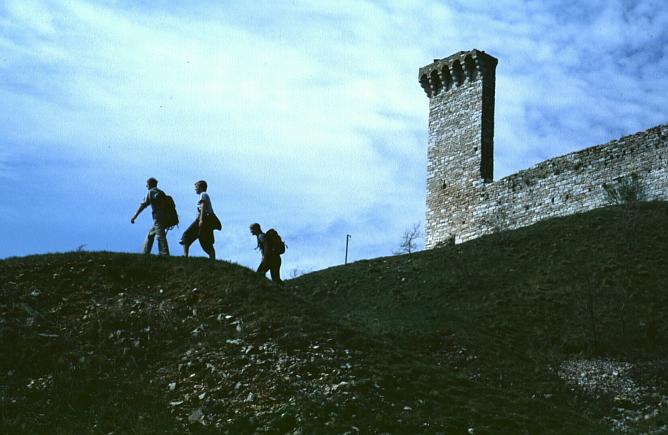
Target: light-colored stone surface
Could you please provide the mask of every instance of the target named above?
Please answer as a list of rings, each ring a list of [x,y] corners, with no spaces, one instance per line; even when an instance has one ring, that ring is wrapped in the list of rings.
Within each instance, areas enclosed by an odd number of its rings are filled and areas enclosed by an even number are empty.
[[[496,59],[478,50],[454,54],[420,69],[420,82],[430,100],[427,184],[426,249],[453,240],[458,243],[498,231],[526,226],[548,218],[573,214],[608,205],[609,198],[603,186],[618,183],[620,178],[634,174],[638,177],[645,200],[668,200],[668,125],[662,125],[600,145],[548,160],[497,181],[492,182],[493,168],[494,92]]]

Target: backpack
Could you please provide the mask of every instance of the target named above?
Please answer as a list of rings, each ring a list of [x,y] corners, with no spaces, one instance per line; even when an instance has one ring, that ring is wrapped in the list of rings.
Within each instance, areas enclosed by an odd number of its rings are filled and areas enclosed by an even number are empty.
[[[165,194],[161,201],[161,212],[160,223],[165,227],[165,231],[173,228],[179,224],[179,220],[177,212],[175,203],[172,197]]]
[[[272,228],[268,230],[265,234],[266,238],[266,242],[268,243],[268,251],[279,255],[284,254],[287,247],[276,230]]]

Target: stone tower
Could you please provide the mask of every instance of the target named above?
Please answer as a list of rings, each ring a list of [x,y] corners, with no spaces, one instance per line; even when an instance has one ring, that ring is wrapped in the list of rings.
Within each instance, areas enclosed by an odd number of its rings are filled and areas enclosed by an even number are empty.
[[[495,71],[498,60],[482,51],[475,49],[467,52],[459,52],[443,59],[437,60],[419,70],[419,82],[429,98],[429,117],[426,231],[425,246],[428,250],[440,243],[452,240],[458,242],[466,238],[466,234],[457,234],[461,228],[469,227],[474,223],[466,221],[475,218],[471,211],[484,193],[484,184],[493,181],[493,151],[495,84]]]

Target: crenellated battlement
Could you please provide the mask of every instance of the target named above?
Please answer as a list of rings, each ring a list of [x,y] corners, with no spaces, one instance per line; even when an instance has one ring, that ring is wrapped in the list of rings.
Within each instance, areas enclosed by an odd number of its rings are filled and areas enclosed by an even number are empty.
[[[433,63],[419,69],[419,81],[422,87],[429,98],[439,94],[443,90],[447,91],[455,87],[460,86],[466,82],[476,80],[479,76],[483,76],[493,74],[498,60],[482,51],[475,49],[467,52],[461,51],[445,58],[441,59],[435,59]]]

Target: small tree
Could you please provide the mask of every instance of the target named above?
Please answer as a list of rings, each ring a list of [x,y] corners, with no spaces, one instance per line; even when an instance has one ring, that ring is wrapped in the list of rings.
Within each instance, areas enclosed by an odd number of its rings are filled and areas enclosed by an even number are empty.
[[[644,194],[640,178],[636,173],[631,173],[631,174],[617,178],[612,184],[602,184],[609,202],[613,204],[622,205],[634,205],[639,201],[643,200]]]
[[[420,223],[418,222],[408,229],[404,231],[398,250],[393,253],[397,254],[397,255],[405,253],[411,254],[413,252],[417,249],[417,241],[421,236]]]

